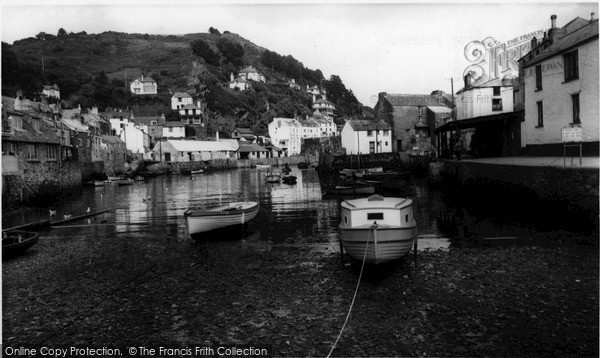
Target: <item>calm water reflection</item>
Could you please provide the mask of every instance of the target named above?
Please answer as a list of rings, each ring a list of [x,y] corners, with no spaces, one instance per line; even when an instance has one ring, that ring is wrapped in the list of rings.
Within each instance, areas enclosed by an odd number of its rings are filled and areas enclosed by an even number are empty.
[[[275,245],[315,245],[337,250],[340,199],[322,199],[322,182],[331,182],[331,178],[320,178],[314,169],[299,170],[295,168],[292,174],[298,177],[297,185],[264,183],[265,170],[247,169],[208,173],[191,176],[162,176],[128,186],[87,187],[49,208],[32,209],[13,215],[3,215],[2,221],[4,229],[27,222],[47,219],[58,220],[67,215],[77,216],[85,214],[89,207],[92,212],[113,209],[107,213],[55,227],[45,237],[70,237],[124,233],[147,235],[151,238],[157,235],[175,235],[182,222],[183,214],[187,209],[244,199],[260,201],[260,210],[247,238],[248,243]],[[397,196],[413,198],[415,205],[415,215],[418,225],[419,249],[446,249],[456,239],[465,235],[464,226],[475,228],[479,236],[500,237],[514,237],[517,230],[513,225],[495,224],[491,221],[476,222],[467,213],[450,210],[441,192],[430,190],[426,184],[409,179],[405,186],[397,189]],[[448,225],[449,216],[454,220],[458,217],[460,222]],[[56,210],[56,216],[49,217],[49,210]]]

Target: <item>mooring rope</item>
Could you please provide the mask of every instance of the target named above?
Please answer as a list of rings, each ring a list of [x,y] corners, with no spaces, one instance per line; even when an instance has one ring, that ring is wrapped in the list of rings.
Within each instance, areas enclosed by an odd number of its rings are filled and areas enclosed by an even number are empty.
[[[343,325],[327,357],[329,358],[335,349],[339,340],[341,337],[349,318],[354,305],[357,294],[360,284],[365,264],[371,232],[372,227],[370,227],[369,230],[367,241],[364,254],[361,268],[354,294],[347,314]]]

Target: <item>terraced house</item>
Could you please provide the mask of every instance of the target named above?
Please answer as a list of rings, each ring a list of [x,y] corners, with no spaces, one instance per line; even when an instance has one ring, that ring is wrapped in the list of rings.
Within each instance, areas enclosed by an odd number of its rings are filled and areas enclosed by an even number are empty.
[[[520,67],[520,89],[524,111],[524,121],[522,127],[522,141],[525,152],[531,155],[563,155],[562,129],[566,127],[580,128],[582,135],[581,141],[584,155],[597,155],[599,150],[599,69],[598,20],[593,12],[589,20],[578,17],[569,22],[561,28],[556,26],[557,16],[552,14],[551,27],[546,33],[542,42],[532,38],[531,51],[519,61]]]

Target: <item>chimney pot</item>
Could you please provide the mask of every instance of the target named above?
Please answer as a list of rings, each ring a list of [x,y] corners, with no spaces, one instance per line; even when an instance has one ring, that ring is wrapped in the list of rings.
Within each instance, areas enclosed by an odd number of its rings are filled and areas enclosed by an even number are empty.
[[[556,23],[557,15],[553,14],[552,16],[551,14],[551,28],[556,28]]]

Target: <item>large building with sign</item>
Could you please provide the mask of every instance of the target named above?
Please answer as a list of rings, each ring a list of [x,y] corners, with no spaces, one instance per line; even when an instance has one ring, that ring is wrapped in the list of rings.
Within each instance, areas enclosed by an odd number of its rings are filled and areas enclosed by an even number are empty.
[[[520,60],[519,91],[520,99],[515,98],[517,104],[523,107],[524,111],[521,134],[521,142],[525,152],[530,155],[563,155],[563,144],[572,140],[581,141],[584,155],[598,155],[600,122],[599,115],[599,66],[598,21],[593,12],[590,20],[577,17],[561,28],[556,26],[556,15],[551,16],[551,27],[542,41],[532,40],[531,51]]]

